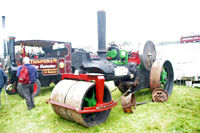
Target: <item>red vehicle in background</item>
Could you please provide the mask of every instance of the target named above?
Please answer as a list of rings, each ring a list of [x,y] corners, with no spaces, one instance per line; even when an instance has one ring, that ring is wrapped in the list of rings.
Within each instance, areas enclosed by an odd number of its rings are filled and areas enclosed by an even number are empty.
[[[15,94],[17,93],[23,97],[22,93],[21,92],[21,86],[17,79],[16,74],[18,66],[22,65],[22,61],[25,56],[28,56],[30,59],[30,63],[36,67],[38,71],[39,77],[34,86],[34,96],[37,96],[40,92],[41,87],[45,87],[50,85],[50,83],[52,83],[56,84],[61,80],[61,76],[62,74],[71,73],[71,50],[72,52],[71,43],[69,42],[52,41],[48,40],[23,40],[15,41],[15,37],[9,37],[9,41],[7,45],[8,50],[8,54],[7,56],[8,60],[7,64],[9,79],[9,83],[6,88],[6,92],[9,94]]]
[[[195,35],[185,36],[184,36],[180,38],[180,43],[184,43],[195,42],[200,42],[200,34]]]

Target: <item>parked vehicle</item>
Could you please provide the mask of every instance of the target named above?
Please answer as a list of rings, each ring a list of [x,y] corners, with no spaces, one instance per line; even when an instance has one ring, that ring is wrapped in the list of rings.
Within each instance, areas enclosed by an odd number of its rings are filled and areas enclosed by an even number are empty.
[[[71,50],[72,52],[71,43],[69,42],[49,41],[47,40],[25,40],[15,41],[15,37],[9,37],[8,46],[7,45],[8,51],[8,55],[7,55],[9,60],[7,64],[8,67],[9,83],[6,88],[7,88],[7,93],[10,94],[15,94],[18,92],[22,97],[23,95],[21,92],[21,85],[18,81],[17,76],[16,78],[17,67],[21,65],[22,65],[22,61],[25,56],[31,57],[30,58],[30,64],[34,65],[37,69],[38,70],[39,78],[35,84],[34,87],[34,95],[37,96],[40,92],[41,87],[45,87],[51,85],[49,84],[53,82],[54,84],[58,83],[61,79],[61,75],[66,73],[70,73],[71,71]]]
[[[194,35],[184,36],[180,38],[180,42],[183,43],[196,42],[200,42],[200,35],[198,34]]]

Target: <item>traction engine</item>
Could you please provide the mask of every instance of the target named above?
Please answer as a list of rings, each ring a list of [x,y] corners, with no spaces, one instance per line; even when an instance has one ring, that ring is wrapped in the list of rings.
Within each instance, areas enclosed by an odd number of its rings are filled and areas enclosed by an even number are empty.
[[[37,96],[40,92],[41,87],[46,87],[50,85],[52,83],[58,83],[61,79],[61,75],[65,73],[71,73],[71,53],[72,49],[71,44],[72,43],[68,42],[53,41],[47,40],[21,40],[15,41],[15,37],[9,37],[9,42],[7,43],[8,53],[8,63],[7,61],[9,79],[9,83],[11,83],[6,86],[6,92],[9,94],[14,94],[18,93],[20,96],[24,97],[23,93],[22,92],[22,84],[18,82],[16,75],[18,67],[18,66],[22,65],[22,61],[25,56],[28,56],[30,59],[30,64],[34,65],[37,69],[39,78],[37,80],[34,85],[34,93],[33,91],[34,96]]]
[[[111,45],[107,50],[105,44],[106,19],[104,10],[97,12],[98,32],[98,58],[91,58],[89,52],[80,51],[74,52],[71,57],[72,65],[72,74],[63,74],[62,79],[54,88],[52,92],[51,97],[46,103],[51,103],[53,109],[55,113],[64,118],[68,120],[73,121],[82,125],[89,127],[97,125],[102,123],[106,121],[112,108],[117,105],[117,101],[112,100],[112,97],[108,87],[103,83],[106,81],[114,81],[119,90],[123,93],[133,93],[141,89],[150,87],[151,92],[157,88],[160,88],[167,91],[168,95],[172,94],[173,84],[173,69],[171,64],[169,60],[161,62],[156,60],[156,53],[154,44],[150,41],[148,41],[144,44],[143,49],[140,53],[140,62],[136,62],[128,60],[128,53],[124,50],[119,49],[116,45]]]

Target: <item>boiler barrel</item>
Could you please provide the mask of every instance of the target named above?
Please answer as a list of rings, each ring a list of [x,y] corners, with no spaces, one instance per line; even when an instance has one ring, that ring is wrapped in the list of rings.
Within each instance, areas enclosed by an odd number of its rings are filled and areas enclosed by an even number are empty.
[[[63,104],[77,108],[78,110],[82,110],[84,107],[88,107],[91,106],[88,101],[92,101],[91,104],[95,99],[96,101],[96,89],[95,82],[90,82],[73,80],[69,80],[63,79],[65,80],[60,81],[54,88],[51,95],[51,100],[58,103]],[[84,114],[79,113],[74,110],[73,110],[59,106],[52,104],[52,107],[55,113],[60,116],[68,120],[73,121],[80,124],[88,127],[96,125],[105,122],[110,112],[110,110],[108,110],[100,112]],[[112,100],[110,92],[107,86],[104,86],[104,97],[103,99],[106,103],[111,101]]]

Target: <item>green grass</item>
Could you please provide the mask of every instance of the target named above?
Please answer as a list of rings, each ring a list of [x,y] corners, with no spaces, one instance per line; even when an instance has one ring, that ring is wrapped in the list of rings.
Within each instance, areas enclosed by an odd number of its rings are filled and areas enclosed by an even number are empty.
[[[24,133],[28,132],[35,133],[65,133],[69,132],[76,133],[94,132],[105,133],[140,132],[200,132],[200,88],[192,88],[181,86],[174,86],[173,92],[168,101],[164,103],[153,103],[153,102],[138,106],[137,107],[133,114],[125,114],[122,109],[120,101],[116,108],[113,108],[106,122],[97,126],[89,128],[83,126],[69,121],[62,118],[54,113],[52,109],[50,104],[47,104],[44,102],[50,98],[52,88],[42,88],[40,95],[35,98],[36,109],[35,107],[32,111],[28,111],[24,100],[18,95],[8,95],[10,107],[8,107],[6,100],[4,91],[2,92],[1,97],[2,106],[0,109],[0,133]],[[147,88],[136,93],[137,102],[143,102],[141,101],[151,100],[151,94]],[[112,93],[113,99],[116,99],[121,96],[121,93],[117,90]],[[115,89],[111,86],[111,90]]]

